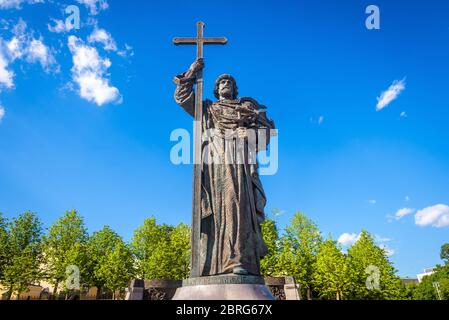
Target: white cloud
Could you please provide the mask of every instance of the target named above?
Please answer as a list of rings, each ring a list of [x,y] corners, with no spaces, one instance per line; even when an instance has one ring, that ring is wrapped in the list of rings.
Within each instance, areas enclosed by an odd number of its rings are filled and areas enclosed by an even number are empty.
[[[366,201],[370,204],[374,205],[378,202],[376,200],[373,199]]]
[[[19,20],[12,30],[13,36],[8,42],[0,38],[0,50],[2,50],[4,59],[10,64],[16,60],[24,58],[26,62],[31,63],[39,62],[46,72],[53,71],[59,71],[59,67],[52,53],[52,51],[49,47],[45,45],[42,37],[36,39],[33,35],[33,30],[27,31],[27,25],[21,18]]]
[[[20,41],[17,37],[13,37],[10,41],[6,43],[6,47],[7,47],[10,58],[13,62],[16,59],[21,58],[23,54],[23,50],[22,45]]]
[[[3,106],[1,104],[0,107],[0,121],[1,121],[5,114],[5,110]]]
[[[39,3],[43,3],[45,1],[43,0],[0,0],[0,9],[21,9],[21,5],[24,3],[33,4]]]
[[[395,214],[394,218],[397,220],[399,220],[404,217],[415,212],[415,209],[409,208],[401,208],[403,209],[399,209]]]
[[[117,47],[115,42],[110,33],[104,29],[95,28],[91,35],[87,38],[89,43],[93,43],[97,42],[102,44],[105,50],[110,51],[117,51]]]
[[[321,115],[315,118],[314,116],[310,117],[310,123],[320,125],[324,122],[325,118],[323,115]]]
[[[410,197],[409,196],[405,196],[405,201],[410,201]]]
[[[347,247],[351,246],[355,243],[360,239],[360,234],[352,233],[343,233],[337,240],[342,246]],[[384,237],[377,235],[375,235],[375,240],[380,248],[384,249],[387,256],[391,256],[395,254],[395,250],[387,246],[384,242],[389,242],[393,240],[390,238]]]
[[[400,114],[401,119],[402,118],[406,118],[408,116],[406,112],[404,111],[403,110]]]
[[[107,0],[77,0],[78,3],[83,4],[90,10],[90,14],[95,15],[99,13],[100,11],[105,10],[109,7]]]
[[[32,39],[28,45],[26,52],[28,62],[39,62],[45,71],[49,71],[51,66],[57,65],[55,59],[51,53],[49,48],[43,43],[42,39]]]
[[[377,235],[376,234],[375,239],[378,242],[388,242],[392,240],[391,238],[384,237]]]
[[[324,116],[320,116],[318,120],[318,124],[321,125],[324,121]]]
[[[12,71],[8,70],[8,62],[0,50],[0,90],[1,92],[1,87],[5,87],[9,89],[13,87],[14,85],[13,80],[14,74]]]
[[[348,246],[353,244],[358,240],[360,235],[359,234],[351,233],[344,233],[342,234],[341,234],[337,241],[342,245],[344,246]]]
[[[384,250],[386,255],[389,257],[393,256],[395,254],[395,250],[391,248],[384,244],[380,244],[379,247]]]
[[[398,96],[405,88],[405,79],[403,79],[399,81],[395,80],[392,84],[386,91],[382,92],[380,96],[376,98],[378,102],[376,107],[376,111],[380,111],[381,110],[387,106],[394,100],[398,97]]]
[[[74,82],[78,84],[79,88],[79,95],[90,102],[94,102],[99,106],[113,102],[119,103],[122,101],[119,90],[109,84],[109,79],[105,78],[106,71],[111,65],[110,60],[101,58],[95,48],[84,44],[82,40],[74,36],[70,36],[68,39],[68,45],[73,57],[73,63],[72,74]]]
[[[273,215],[277,217],[282,215],[286,213],[288,211],[277,208],[272,208],[271,211]]]
[[[57,33],[67,32],[70,31],[70,27],[68,27],[64,21],[56,19],[52,19],[53,23],[54,21],[54,26],[52,26],[49,24],[47,24],[48,29],[50,32]]]
[[[437,228],[444,227],[449,227],[449,206],[442,204],[436,204],[438,205],[431,206],[418,211],[415,216],[415,223],[420,226],[428,226],[430,225]]]
[[[125,43],[125,49],[118,51],[117,52],[118,55],[122,57],[133,56],[134,56],[134,54],[133,47]]]

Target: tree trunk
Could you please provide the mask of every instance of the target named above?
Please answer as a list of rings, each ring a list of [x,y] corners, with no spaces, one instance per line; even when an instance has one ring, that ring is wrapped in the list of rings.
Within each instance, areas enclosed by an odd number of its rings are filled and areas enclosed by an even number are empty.
[[[312,300],[312,291],[311,287],[307,287],[307,298],[308,300]]]
[[[10,300],[13,292],[13,286],[11,285],[8,291],[6,296],[6,300]]]
[[[341,300],[340,295],[340,293],[337,289],[336,296],[336,300]]]
[[[57,291],[59,283],[59,281],[56,281],[53,291],[53,298],[55,301],[56,297]]]
[[[98,300],[101,296],[101,290],[102,288],[97,286],[96,300]]]

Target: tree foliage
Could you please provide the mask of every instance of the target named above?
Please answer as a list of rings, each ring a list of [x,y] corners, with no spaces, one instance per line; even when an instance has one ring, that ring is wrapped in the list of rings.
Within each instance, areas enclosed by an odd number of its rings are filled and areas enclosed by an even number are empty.
[[[78,267],[80,272],[80,284],[85,288],[96,286],[99,294],[106,289],[123,291],[133,277],[145,279],[183,279],[189,277],[190,253],[190,227],[184,224],[173,226],[157,223],[154,217],[146,219],[142,225],[136,229],[130,243],[125,243],[117,233],[107,226],[89,236],[82,219],[76,211],[68,211],[51,226],[44,237],[41,223],[34,213],[27,212],[7,221],[0,212],[0,285],[8,290],[7,299],[12,293],[21,294],[32,284],[38,284],[40,280],[48,280],[61,290],[67,278],[67,267],[73,265]],[[337,242],[330,237],[324,241],[316,224],[302,213],[297,212],[284,230],[280,232],[274,220],[266,219],[261,225],[263,237],[269,252],[261,261],[261,271],[264,276],[293,276],[302,289],[301,295],[311,299],[417,299],[422,300],[449,299],[449,244],[443,244],[440,255],[445,262],[444,266],[437,266],[433,274],[425,277],[420,284],[402,284],[385,250],[377,244],[370,233],[362,231],[358,239],[345,253]]]
[[[449,243],[448,243],[441,245],[440,256],[441,260],[444,260],[446,264],[449,264]]]
[[[373,237],[366,231],[362,231],[358,239],[348,250],[350,276],[353,283],[350,294],[352,299],[403,299],[404,288],[399,277],[396,275],[396,271],[389,260],[385,250],[375,244]]]
[[[132,245],[133,251],[137,259],[137,267],[139,276],[146,279],[176,279],[180,280],[185,278],[189,275],[190,252],[190,230],[187,225],[181,224],[175,227],[164,225],[158,225],[155,218],[153,217],[145,220],[143,226],[139,227],[135,232],[132,241]]]
[[[7,220],[4,218],[2,213],[0,213],[0,282],[1,284],[3,277],[4,279],[4,273],[5,267],[8,263],[10,258],[10,254],[8,246],[8,237]]]
[[[342,253],[341,248],[336,242],[331,239],[328,239],[322,243],[319,249],[314,269],[314,282],[321,298],[333,299],[340,300],[346,297],[346,293],[350,290],[351,284],[349,273],[349,263],[346,255]]]
[[[26,212],[11,220],[8,224],[7,230],[3,236],[6,238],[6,245],[2,246],[7,249],[4,253],[6,262],[3,268],[3,274],[0,280],[2,285],[8,289],[8,294],[7,299],[9,299],[13,293],[19,294],[28,290],[28,286],[34,283],[40,279],[42,275],[41,265],[43,261],[41,243],[43,230],[42,225],[36,214],[30,212]]]
[[[123,242],[122,239],[118,239],[115,244],[113,249],[107,252],[105,256],[101,260],[94,272],[97,279],[100,279],[105,287],[113,291],[114,297],[115,299],[115,292],[128,286],[134,274],[134,259],[131,250],[128,245]]]
[[[279,236],[277,227],[275,221],[270,219],[265,219],[261,226],[262,233],[265,244],[267,245],[268,251],[267,255],[260,261],[261,274],[265,276],[275,276],[278,271],[278,262],[280,250],[279,249]]]
[[[104,226],[101,230],[94,232],[87,242],[86,247],[86,253],[88,258],[86,262],[87,263],[86,267],[85,282],[90,286],[95,286],[98,290],[97,292],[99,296],[102,289],[106,287],[106,280],[103,273],[98,271],[106,263],[105,257],[115,250],[116,245],[122,240],[120,236],[108,226]]]
[[[447,265],[441,266],[437,266],[435,272],[430,275],[424,276],[421,283],[417,285],[413,293],[413,298],[416,300],[449,300],[449,265],[445,264]],[[437,294],[439,289],[439,295]]]
[[[45,257],[46,275],[50,283],[54,284],[55,293],[59,284],[64,281],[67,277],[66,271],[68,267],[72,265],[76,266],[80,269],[81,279],[85,275],[85,271],[81,272],[86,262],[85,251],[85,247],[88,237],[83,218],[79,216],[76,210],[68,211],[51,226],[43,241],[43,245]]]
[[[286,226],[285,233],[280,240],[280,252],[278,262],[278,274],[293,276],[297,282],[305,292],[308,299],[312,299],[313,283],[313,278],[314,268],[318,251],[322,242],[322,237],[316,224],[302,213],[298,212],[293,217],[289,226]]]

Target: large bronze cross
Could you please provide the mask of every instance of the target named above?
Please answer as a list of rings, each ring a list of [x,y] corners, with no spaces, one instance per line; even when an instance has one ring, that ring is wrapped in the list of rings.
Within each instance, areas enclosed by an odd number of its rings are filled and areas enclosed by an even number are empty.
[[[202,119],[203,87],[203,75],[202,70],[197,73],[196,83],[195,104],[194,140],[194,165],[193,188],[193,202],[192,225],[191,250],[191,276],[192,278],[201,276],[200,265],[200,249],[199,251],[201,228],[201,192],[202,158],[201,148],[202,142]],[[173,41],[175,45],[197,45],[197,59],[203,59],[203,45],[218,44],[222,44],[223,45],[227,43],[227,39],[223,37],[221,38],[204,38],[203,34],[204,22],[197,22],[197,38],[175,38]]]

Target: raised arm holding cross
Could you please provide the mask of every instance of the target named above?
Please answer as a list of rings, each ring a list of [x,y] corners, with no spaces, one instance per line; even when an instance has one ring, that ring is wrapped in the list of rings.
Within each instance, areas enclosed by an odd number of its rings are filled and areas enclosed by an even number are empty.
[[[191,277],[200,277],[199,251],[199,247],[201,228],[201,168],[202,157],[201,152],[202,123],[203,93],[203,79],[202,66],[197,70],[193,70],[196,75],[195,115],[194,136],[194,166],[193,189],[193,202],[192,225],[191,256]],[[203,45],[219,44],[223,45],[227,43],[227,38],[204,38],[204,22],[197,22],[197,38],[175,38],[173,41],[175,45],[196,45],[197,53],[197,60],[202,64],[203,58]]]

